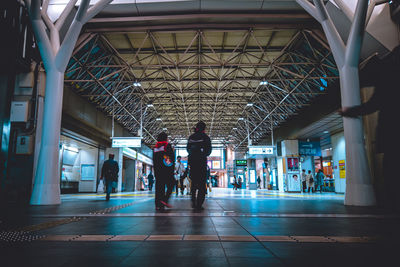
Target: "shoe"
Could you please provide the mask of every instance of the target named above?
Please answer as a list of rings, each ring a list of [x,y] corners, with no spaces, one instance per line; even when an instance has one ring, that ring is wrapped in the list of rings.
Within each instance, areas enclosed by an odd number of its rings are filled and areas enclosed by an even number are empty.
[[[161,207],[156,207],[156,210],[161,211],[165,210],[165,207],[163,206],[159,206]]]
[[[169,208],[172,208],[173,206],[163,201],[160,201],[160,203]]]
[[[204,207],[200,206],[201,207],[196,207],[195,210],[200,211],[204,210]]]

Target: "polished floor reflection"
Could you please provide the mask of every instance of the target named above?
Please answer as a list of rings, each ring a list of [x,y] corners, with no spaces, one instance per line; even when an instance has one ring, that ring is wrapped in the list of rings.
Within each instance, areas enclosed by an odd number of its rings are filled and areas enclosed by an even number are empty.
[[[62,204],[58,206],[36,206],[25,209],[7,206],[1,214],[0,252],[6,256],[5,266],[225,266],[331,266],[349,266],[353,264],[368,266],[387,261],[394,255],[392,243],[397,241],[399,217],[374,208],[347,207],[343,205],[344,196],[330,193],[320,194],[291,194],[261,190],[255,191],[244,190],[238,191],[214,188],[207,198],[204,211],[196,212],[190,208],[190,198],[186,195],[172,195],[171,202],[174,208],[161,212],[156,212],[154,208],[154,194],[150,192],[138,192],[114,194],[108,203],[103,195],[92,194],[64,195]]]

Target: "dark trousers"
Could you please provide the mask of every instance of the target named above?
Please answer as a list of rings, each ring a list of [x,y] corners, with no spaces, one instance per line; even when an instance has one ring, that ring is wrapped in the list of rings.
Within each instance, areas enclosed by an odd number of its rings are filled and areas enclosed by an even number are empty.
[[[184,188],[185,190],[184,185],[184,179],[186,178],[180,178],[179,182],[180,186],[181,193],[183,196],[184,192]]]
[[[161,201],[163,201],[167,203],[172,192],[174,184],[175,179],[171,176],[167,176],[159,175],[160,176],[156,176],[155,191],[156,189],[155,196],[155,203],[156,207],[162,207]],[[167,186],[167,191],[166,189]]]
[[[303,192],[306,192],[307,188],[307,182],[306,181],[302,181]]]
[[[154,182],[150,182],[149,181],[148,186],[149,191],[152,191],[153,185]]]
[[[107,200],[110,199],[110,193],[112,192],[113,184],[113,180],[109,179],[107,181],[107,178],[105,182],[106,184],[105,183],[106,189],[106,198]]]
[[[176,180],[174,177],[174,183],[173,188],[175,188],[176,195],[178,195],[179,191],[179,180]]]
[[[203,204],[205,199],[206,189],[206,185],[207,167],[206,163],[204,164],[199,164],[193,165],[193,163],[190,167],[191,173],[192,186],[191,188],[192,200],[192,204],[194,208],[201,208]]]

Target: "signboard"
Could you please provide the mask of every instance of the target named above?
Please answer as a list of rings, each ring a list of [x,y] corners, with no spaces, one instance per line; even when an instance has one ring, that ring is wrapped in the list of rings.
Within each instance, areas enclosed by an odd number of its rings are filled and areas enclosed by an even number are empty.
[[[95,164],[81,164],[81,180],[84,181],[90,181],[95,180]]]
[[[345,177],[346,179],[345,161],[346,160],[339,160],[339,177],[344,179]]]
[[[299,148],[299,153],[300,155],[315,156],[321,156],[321,151],[320,142],[310,142],[300,141],[298,142]]]
[[[235,160],[236,166],[243,166],[247,167],[247,160]]]
[[[253,169],[251,169],[250,172],[250,183],[256,183],[256,171]]]
[[[221,162],[219,161],[212,161],[212,169],[221,169]]]
[[[112,147],[129,147],[140,148],[141,146],[141,137],[113,137],[112,140]]]
[[[249,146],[249,154],[252,155],[273,155],[274,153],[273,147],[271,146]]]
[[[299,169],[299,159],[297,158],[287,158],[287,165],[288,171],[298,171]]]
[[[135,150],[128,148],[124,147],[123,150],[123,155],[124,155],[130,158],[135,159],[137,158],[137,152]]]
[[[142,154],[141,153],[137,153],[137,158],[138,160],[150,165],[153,165],[153,163],[152,159],[150,159]]]
[[[301,184],[300,180],[299,173],[288,173],[287,176],[287,191],[290,192],[301,192],[301,189],[300,184]]]

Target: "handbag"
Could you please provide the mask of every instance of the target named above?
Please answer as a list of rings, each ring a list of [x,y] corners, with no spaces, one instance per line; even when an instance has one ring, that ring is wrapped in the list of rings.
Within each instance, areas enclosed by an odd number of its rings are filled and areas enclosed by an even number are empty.
[[[100,179],[97,190],[97,193],[101,193],[100,194],[104,193],[104,184],[103,179]]]

